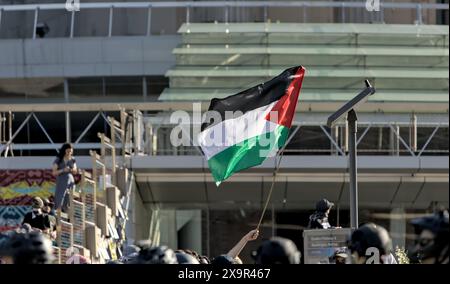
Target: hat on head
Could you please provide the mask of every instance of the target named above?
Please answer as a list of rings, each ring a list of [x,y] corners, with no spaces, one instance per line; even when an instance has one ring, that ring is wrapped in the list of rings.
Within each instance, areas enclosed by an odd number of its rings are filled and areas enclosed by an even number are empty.
[[[34,197],[32,200],[32,208],[37,208],[39,209],[43,207],[44,205],[44,204],[43,200],[39,197]]]

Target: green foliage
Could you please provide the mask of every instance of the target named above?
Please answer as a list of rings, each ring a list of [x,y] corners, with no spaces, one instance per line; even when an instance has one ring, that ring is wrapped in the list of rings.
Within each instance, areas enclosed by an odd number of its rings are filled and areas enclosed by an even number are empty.
[[[407,255],[405,248],[401,248],[397,246],[395,250],[395,254],[397,258],[399,264],[410,264],[410,261]]]

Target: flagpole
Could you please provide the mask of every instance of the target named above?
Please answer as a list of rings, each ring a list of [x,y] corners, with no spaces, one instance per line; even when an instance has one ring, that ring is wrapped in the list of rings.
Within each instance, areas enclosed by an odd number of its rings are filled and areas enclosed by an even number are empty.
[[[285,143],[283,147],[279,152],[279,156],[280,158],[276,167],[274,171],[271,185],[270,189],[269,194],[262,212],[262,214],[255,230],[259,230],[261,224],[264,216],[273,191],[276,176],[280,167],[282,156],[283,158],[284,151],[291,140],[298,131],[300,129],[300,125],[298,125],[291,134],[290,136]]]
[[[258,223],[256,229],[257,230],[259,230],[261,224],[263,219],[271,197],[273,190],[276,177],[277,174],[280,167],[280,165],[283,155],[285,147],[284,147],[280,153],[280,155],[279,153],[280,158],[273,173],[272,181],[269,193],[264,207]]]

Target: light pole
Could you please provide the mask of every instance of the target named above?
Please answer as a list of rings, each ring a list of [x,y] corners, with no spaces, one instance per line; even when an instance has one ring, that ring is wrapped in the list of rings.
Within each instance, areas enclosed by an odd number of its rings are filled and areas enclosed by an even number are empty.
[[[349,163],[350,185],[350,218],[351,228],[356,229],[358,228],[358,194],[357,171],[357,117],[355,109],[367,100],[369,96],[374,94],[375,90],[371,85],[369,81],[365,80],[366,88],[351,100],[349,101],[327,119],[327,125],[331,128],[334,124],[342,118],[346,117],[349,129]]]

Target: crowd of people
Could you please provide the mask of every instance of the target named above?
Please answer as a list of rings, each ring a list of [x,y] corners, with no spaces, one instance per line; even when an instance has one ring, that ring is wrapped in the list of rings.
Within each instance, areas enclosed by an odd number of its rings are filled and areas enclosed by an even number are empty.
[[[52,249],[52,233],[56,224],[53,220],[51,202],[45,202],[36,197],[33,201],[33,210],[25,216],[23,226],[12,232],[0,234],[0,263],[28,263],[37,264],[51,263],[53,258]],[[118,259],[108,261],[109,264],[207,264],[220,265],[243,264],[239,256],[248,242],[258,239],[259,235],[259,230],[252,230],[243,236],[231,250],[224,254],[211,258],[194,251],[185,249],[174,250],[166,246],[154,246],[147,242],[140,242],[134,245],[129,245],[123,248],[123,256]],[[352,233],[346,248],[337,251],[330,259],[330,263],[341,264],[360,264],[371,263],[392,264],[397,263],[393,255],[392,241],[386,229],[374,223],[367,223],[362,225]],[[410,263],[443,264],[449,262],[449,215],[447,210],[441,210],[435,214],[415,219],[411,221],[416,231],[417,238],[415,247],[409,251]],[[300,264],[302,260],[302,254],[293,241],[282,237],[274,237],[263,242],[256,252],[252,256],[255,264]],[[311,217],[310,227],[323,229],[332,228],[326,219],[333,204],[322,199],[317,206],[317,210]],[[72,255],[67,263],[89,264],[91,261],[80,255]],[[374,260],[371,253],[367,254],[369,249],[376,249],[380,257]]]
[[[24,216],[22,224],[15,230],[0,234],[0,264],[7,263],[30,263],[35,264],[51,263],[53,259],[52,246],[56,246],[56,231],[57,221],[55,210],[68,211],[68,191],[75,186],[74,176],[77,172],[76,162],[72,155],[73,147],[69,144],[64,144],[60,150],[53,164],[53,173],[56,178],[55,197],[49,199],[33,198],[31,204],[32,210]],[[252,230],[243,236],[229,252],[212,258],[200,254],[192,250],[183,249],[173,250],[165,246],[154,246],[146,242],[142,242],[122,248],[123,256],[118,259],[109,261],[110,264],[207,264],[220,265],[243,264],[239,256],[248,242],[259,238],[259,230]],[[397,262],[393,254],[392,241],[386,229],[373,223],[360,224],[358,229],[353,231],[346,247],[338,249],[329,259],[329,263],[340,264],[356,264],[373,263],[396,264]],[[415,229],[417,238],[415,247],[409,251],[408,259],[412,263],[449,263],[449,215],[447,210],[440,210],[436,214],[412,220],[411,224]],[[282,237],[274,237],[263,242],[259,248],[252,256],[254,264],[302,264],[302,254],[293,241]],[[317,201],[315,212],[309,218],[308,229],[340,229],[329,224],[328,217],[334,204],[326,199]],[[90,260],[80,254],[72,254],[66,263],[90,264]],[[367,251],[375,249],[380,257],[374,260],[372,255]]]

